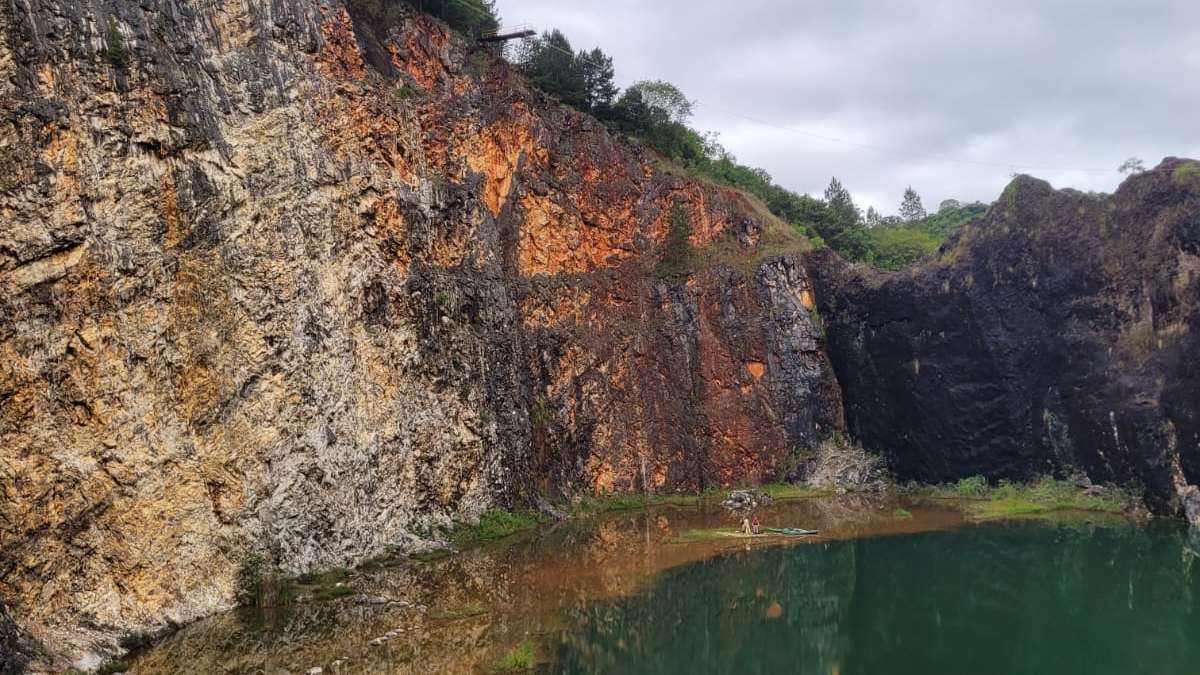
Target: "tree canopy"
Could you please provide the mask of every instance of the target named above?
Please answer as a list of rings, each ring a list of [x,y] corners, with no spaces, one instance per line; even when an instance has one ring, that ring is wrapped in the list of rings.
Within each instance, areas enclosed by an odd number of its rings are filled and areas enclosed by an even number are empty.
[[[385,33],[380,28],[395,25],[399,19],[404,5],[421,10],[441,19],[454,29],[467,35],[475,37],[499,28],[500,20],[496,10],[494,0],[349,0],[350,9],[365,16],[380,32]]]

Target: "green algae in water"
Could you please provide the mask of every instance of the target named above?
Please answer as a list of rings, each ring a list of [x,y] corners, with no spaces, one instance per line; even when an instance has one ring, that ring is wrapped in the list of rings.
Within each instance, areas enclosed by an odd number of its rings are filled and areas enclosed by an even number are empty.
[[[950,531],[739,552],[669,571],[639,597],[583,605],[570,612],[568,626],[548,639],[553,657],[547,673],[932,673],[1013,674],[1200,673],[1200,563],[1200,535],[1170,522],[1145,525],[1019,521],[974,525]]]

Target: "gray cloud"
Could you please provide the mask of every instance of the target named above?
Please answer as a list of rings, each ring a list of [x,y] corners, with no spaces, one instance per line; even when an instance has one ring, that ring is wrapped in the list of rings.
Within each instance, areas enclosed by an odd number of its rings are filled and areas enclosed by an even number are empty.
[[[910,183],[931,207],[946,198],[992,201],[1016,170],[1041,176],[1061,187],[1111,191],[1121,178],[1114,169],[1128,156],[1140,156],[1152,165],[1166,155],[1200,157],[1200,3],[1195,0],[861,0],[633,1],[498,0],[505,23],[529,22],[539,29],[562,28],[577,49],[599,46],[614,57],[619,84],[658,77],[674,82],[699,103],[694,127],[721,132],[721,141],[745,163],[766,168],[782,186],[819,194],[836,174],[862,202],[892,213]],[[885,151],[820,140],[779,127],[876,146]],[[950,162],[950,158],[989,165]]]

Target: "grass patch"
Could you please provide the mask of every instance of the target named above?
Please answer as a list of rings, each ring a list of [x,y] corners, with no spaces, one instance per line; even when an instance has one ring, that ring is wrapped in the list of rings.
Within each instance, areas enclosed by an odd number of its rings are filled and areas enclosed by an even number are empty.
[[[1183,183],[1200,176],[1200,164],[1193,162],[1188,162],[1177,167],[1172,173],[1172,177],[1176,182]]]
[[[911,512],[906,509],[902,508],[897,508],[893,510],[893,517],[897,519],[904,520],[912,519],[913,515]]]
[[[704,497],[700,495],[670,494],[618,494],[595,497],[585,497],[571,504],[569,513],[573,516],[587,516],[637,510],[664,505],[689,506],[699,504]]]
[[[430,611],[429,616],[431,619],[439,621],[453,621],[486,614],[487,610],[483,606],[473,604],[456,607],[440,609]]]
[[[537,661],[533,644],[527,640],[515,647],[504,655],[482,666],[481,670],[489,675],[498,675],[528,671],[532,669]]]
[[[1120,513],[1127,510],[1134,496],[1117,489],[1106,489],[1100,492],[1088,492],[1071,481],[1045,477],[1024,484],[1004,481],[992,488],[980,475],[961,479],[958,483],[932,488],[928,494],[936,498],[964,500],[961,506],[967,516],[976,519],[991,519],[1069,510]]]
[[[775,500],[781,500],[794,499],[817,496],[827,494],[827,490],[810,486],[785,483],[775,483],[761,486],[754,491],[760,494],[764,494]]]
[[[669,538],[665,541],[668,543],[678,543],[723,540],[740,536],[747,536],[742,534],[741,530],[737,528],[726,527],[724,528],[716,528],[689,530],[678,536]]]
[[[458,549],[484,542],[504,538],[519,532],[536,528],[540,521],[536,513],[525,511],[509,511],[502,509],[492,509],[483,514],[476,525],[459,524],[452,529],[447,537]]]

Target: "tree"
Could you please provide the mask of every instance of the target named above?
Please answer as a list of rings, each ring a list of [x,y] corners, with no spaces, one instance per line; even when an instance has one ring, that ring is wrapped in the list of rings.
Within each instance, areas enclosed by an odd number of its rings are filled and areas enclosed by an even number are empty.
[[[634,92],[638,93],[645,104],[664,112],[670,122],[684,124],[690,118],[693,112],[693,102],[688,99],[679,88],[668,82],[662,80],[644,81],[635,82],[628,88],[626,93]]]
[[[352,14],[361,17],[381,38],[402,19],[404,10],[402,6],[404,4],[442,19],[452,28],[472,37],[476,37],[499,28],[500,20],[495,8],[494,0],[406,0],[402,3],[395,0],[348,0],[347,4]]]
[[[830,216],[823,222],[813,223],[813,227],[829,246],[846,258],[857,261],[864,260],[868,249],[860,212],[848,190],[834,176],[825,192],[825,200]]]
[[[909,186],[905,191],[899,211],[899,215],[906,221],[911,222],[925,218],[927,213],[923,206],[919,195]]]
[[[835,217],[844,225],[848,227],[857,224],[859,220],[859,208],[854,204],[852,196],[836,177],[833,177],[824,194],[825,201]]]
[[[577,109],[589,110],[588,86],[583,64],[575,54],[566,36],[558,28],[526,41],[517,55],[517,65],[533,85]]]
[[[1133,175],[1144,172],[1146,170],[1143,162],[1140,158],[1134,157],[1130,157],[1121,164],[1118,170],[1121,174]]]
[[[868,228],[874,228],[880,225],[883,219],[880,213],[872,206],[868,208],[865,217],[865,226]]]
[[[611,115],[613,103],[618,91],[614,83],[614,70],[612,58],[606,55],[598,46],[587,52],[580,52],[576,57],[582,71],[587,110],[600,119],[604,119]]]
[[[427,11],[443,19],[452,27],[474,37],[478,37],[486,32],[498,30],[500,24],[493,0],[422,0],[418,5]]]
[[[938,211],[939,214],[944,214],[948,212],[957,210],[962,208],[962,204],[958,200],[952,199],[946,199],[940,203]]]

